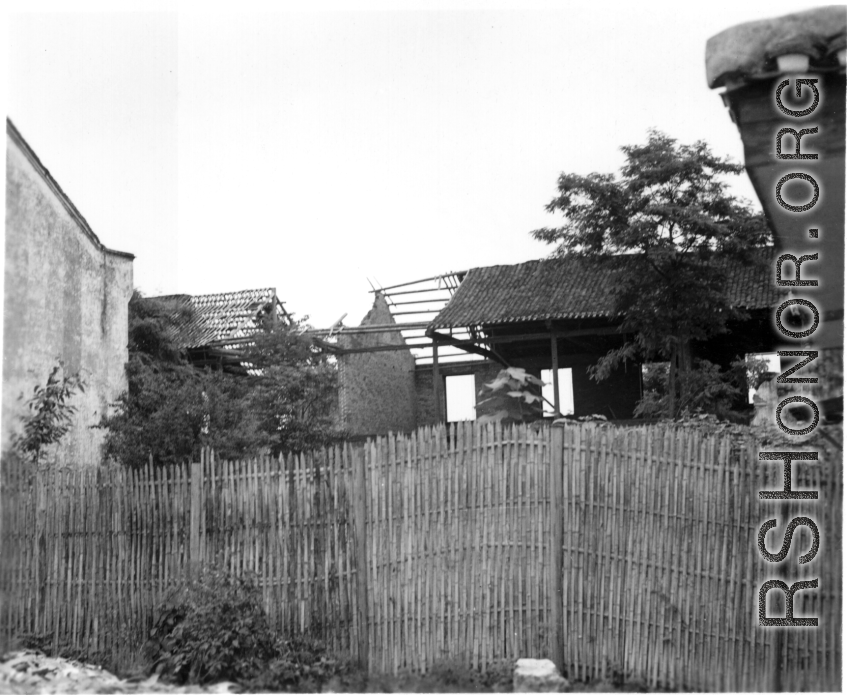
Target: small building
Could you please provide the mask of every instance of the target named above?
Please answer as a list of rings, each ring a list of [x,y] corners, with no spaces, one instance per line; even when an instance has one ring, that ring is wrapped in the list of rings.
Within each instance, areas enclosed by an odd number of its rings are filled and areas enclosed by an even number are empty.
[[[133,254],[107,249],[10,120],[6,119],[7,145],[2,426],[2,447],[5,452],[25,410],[25,402],[36,384],[44,385],[58,361],[63,362],[66,374],[80,372],[87,388],[72,400],[77,409],[74,422],[58,453],[58,464],[99,463],[103,432],[95,427],[126,386],[124,367],[127,358],[128,304],[133,288]]]
[[[622,316],[615,316],[613,291],[618,265],[636,261],[636,256],[618,256],[613,263],[573,256],[470,270],[453,298],[432,322],[428,334],[438,341],[451,343],[450,333],[459,330],[479,337],[466,345],[487,350],[500,363],[523,368],[537,376],[549,369],[555,385],[563,369],[570,369],[574,416],[599,414],[614,420],[629,420],[642,393],[641,363],[627,362],[600,383],[590,379],[587,369],[611,350],[620,347],[630,337],[621,333]],[[739,355],[772,351],[773,347],[768,330],[773,307],[784,293],[772,284],[771,248],[759,249],[754,263],[724,262],[731,306],[743,309],[750,315],[747,321],[729,324],[729,332],[693,346],[695,355],[726,367]]]
[[[551,400],[562,413],[566,392],[575,417],[599,414],[611,420],[629,420],[642,394],[642,364],[633,362],[624,365],[601,383],[589,379],[588,368],[629,337],[621,333],[622,317],[613,314],[616,265],[586,258],[573,256],[473,269],[454,275],[455,285],[427,321],[403,324],[393,317],[412,313],[393,302],[394,289],[377,291],[373,309],[359,328],[342,329],[336,346],[341,373],[339,398],[346,423],[356,435],[379,434],[452,420],[446,397],[452,383],[468,392],[460,395],[473,401],[476,417],[485,414],[485,406],[479,403],[479,390],[505,366],[520,367],[553,383]],[[745,310],[749,319],[729,324],[729,332],[694,346],[694,354],[727,368],[736,357],[776,350],[771,327],[774,308],[786,294],[772,282],[772,247],[757,250],[752,264],[724,261],[731,306]],[[412,342],[400,335],[403,328],[419,332]],[[619,256],[615,263],[630,263],[635,257]],[[449,361],[442,358],[447,350],[452,351]],[[567,373],[568,384],[558,382]]]
[[[262,288],[230,292],[199,295],[180,294],[151,297],[141,301],[156,302],[170,308],[176,345],[195,366],[217,368],[239,372],[243,370],[239,356],[239,347],[250,340],[255,333],[280,321],[289,321],[291,317],[277,296],[275,288]]]

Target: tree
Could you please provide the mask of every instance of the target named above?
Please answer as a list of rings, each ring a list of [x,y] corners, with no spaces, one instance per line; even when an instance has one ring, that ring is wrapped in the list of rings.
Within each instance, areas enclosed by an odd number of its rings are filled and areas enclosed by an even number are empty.
[[[622,147],[626,160],[618,176],[594,173],[586,176],[562,173],[558,180],[558,194],[546,207],[547,211],[564,215],[563,225],[533,230],[532,237],[556,246],[554,255],[585,255],[615,267],[614,309],[623,319],[621,332],[634,335],[634,339],[609,352],[591,370],[592,379],[602,380],[626,359],[669,361],[666,415],[675,418],[702,383],[703,371],[714,371],[707,361],[695,364],[691,345],[727,331],[727,321],[747,318],[746,313],[730,304],[726,289],[726,259],[753,263],[753,249],[771,242],[771,236],[763,215],[752,210],[748,203],[729,195],[723,176],[740,174],[744,167],[714,155],[704,141],[684,146],[659,131],[650,130],[646,144]]]
[[[65,374],[64,363],[60,359],[49,375],[46,385],[37,384],[34,388],[32,396],[26,401],[27,413],[19,418],[22,424],[22,431],[13,434],[11,440],[11,450],[37,465],[45,449],[51,445],[59,442],[69,432],[77,408],[69,402],[77,392],[85,392],[85,383],[79,373]]]
[[[221,458],[247,457],[264,452],[279,453],[317,447],[332,441],[338,433],[331,426],[330,411],[334,398],[335,372],[327,357],[313,348],[300,323],[280,324],[257,334],[255,344],[246,347],[240,357],[249,368],[241,374],[192,366],[174,342],[175,328],[190,309],[153,299],[145,299],[136,292],[129,305],[129,359],[126,366],[128,389],[118,398],[116,412],[102,421],[106,429],[105,456],[132,466],[144,465],[151,457],[158,464],[174,464],[195,455],[200,447],[212,447]]]
[[[279,323],[256,335],[254,342],[245,349],[243,357],[251,367],[253,385],[247,402],[258,419],[258,427],[268,437],[271,450],[275,453],[321,447],[331,443],[341,437],[333,422],[333,413],[337,383],[337,368],[325,352],[316,347],[304,333],[308,327],[305,319],[291,324]]]
[[[746,394],[750,383],[758,386],[762,375],[768,371],[767,361],[751,356],[734,360],[727,371],[721,371],[718,366],[706,360],[694,359],[694,367],[688,377],[685,397],[678,402],[679,411],[712,415],[719,419],[746,423],[752,413],[738,413],[732,410],[733,403]],[[660,417],[667,413],[669,396],[668,388],[670,363],[666,362],[652,362],[643,367],[643,396],[634,412],[635,417]]]

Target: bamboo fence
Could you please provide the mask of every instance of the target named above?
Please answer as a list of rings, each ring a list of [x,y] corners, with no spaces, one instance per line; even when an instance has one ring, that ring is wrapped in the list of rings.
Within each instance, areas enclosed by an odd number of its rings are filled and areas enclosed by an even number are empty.
[[[272,624],[282,635],[308,634],[380,672],[425,671],[443,660],[458,660],[475,669],[522,657],[553,658],[571,679],[631,679],[656,687],[709,690],[840,690],[842,472],[838,449],[820,449],[819,462],[793,462],[793,488],[819,490],[819,500],[760,501],[757,491],[782,488],[782,463],[758,461],[758,447],[750,440],[674,427],[618,428],[592,425],[499,427],[469,423],[377,438],[297,456],[221,462],[210,452],[184,466],[133,470],[117,467],[28,471],[11,464],[2,469],[2,546],[0,627],[5,634],[49,636],[55,649],[67,645],[103,655],[130,654],[143,643],[160,604],[198,567],[214,566],[255,576]],[[758,625],[757,598],[760,585],[772,577],[792,582],[817,578],[820,586],[795,594],[795,617],[819,616],[818,628],[763,628]],[[812,517],[822,540],[816,559],[802,566],[796,560],[811,544],[807,528],[798,527],[788,560],[776,565],[763,561],[756,546],[761,523],[775,517],[779,525],[768,535],[768,549],[778,550],[786,523],[795,516]],[[785,615],[780,591],[769,592],[768,616]]]

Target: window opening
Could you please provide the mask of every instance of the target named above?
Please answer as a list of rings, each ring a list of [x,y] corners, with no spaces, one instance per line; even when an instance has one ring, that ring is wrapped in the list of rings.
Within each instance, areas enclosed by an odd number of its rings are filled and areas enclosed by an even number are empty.
[[[574,412],[574,405],[572,375],[572,368],[559,368],[558,374],[560,405],[561,415],[572,415]],[[542,394],[550,404],[544,401],[544,409],[543,413],[545,417],[552,417],[554,414],[553,402],[554,403],[553,369],[547,369],[541,371],[541,379],[544,383],[542,390]]]
[[[476,419],[476,393],[475,378],[473,374],[467,375],[446,376],[445,380],[446,386],[447,422],[453,422]]]

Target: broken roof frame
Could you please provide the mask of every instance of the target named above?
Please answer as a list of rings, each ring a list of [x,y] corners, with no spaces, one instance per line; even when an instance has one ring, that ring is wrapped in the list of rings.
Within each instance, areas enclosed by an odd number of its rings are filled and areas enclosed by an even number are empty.
[[[392,317],[391,323],[351,327],[344,326],[306,331],[316,344],[338,355],[387,351],[410,350],[418,366],[428,365],[438,360],[445,364],[480,360],[488,355],[481,355],[474,348],[481,337],[474,327],[460,329],[448,336],[429,334],[432,318],[440,313],[452,298],[468,271],[450,271],[446,273],[384,287],[372,285],[371,293],[380,295],[385,299]],[[399,333],[403,339],[403,344],[374,346],[355,348],[343,348],[327,340],[339,335],[362,335],[379,333]]]
[[[575,342],[586,336],[620,334],[619,322],[609,314],[596,288],[607,284],[586,276],[598,272],[577,259],[552,258],[502,266],[493,266],[446,273],[383,287],[373,287],[371,293],[384,297],[392,317],[391,323],[347,327],[339,322],[331,327],[305,330],[315,345],[336,355],[389,351],[410,350],[418,367],[444,365],[488,359],[509,367],[507,360],[498,353],[498,345],[515,342],[560,339]],[[559,286],[557,292],[566,298],[563,305],[552,313],[536,309],[528,313],[509,315],[481,311],[461,314],[452,300],[461,289],[470,290],[466,280],[471,277],[471,285],[479,285],[481,277],[487,283],[506,281],[506,298],[498,298],[495,291],[483,291],[489,304],[532,303],[532,292],[557,305],[564,300],[547,286],[552,275]],[[204,341],[186,348],[208,352],[203,361],[239,360],[239,346],[252,343],[252,327],[240,326],[235,329],[242,334]],[[346,348],[333,341],[339,335],[368,335],[398,332],[403,339],[402,343]],[[173,295],[159,299],[187,299],[192,301],[271,293],[276,303],[278,317],[292,318],[272,288],[210,295]],[[544,325],[529,333],[499,332],[493,326],[528,322]],[[574,325],[571,320],[581,318],[609,320],[607,325]],[[559,265],[576,262],[579,267],[563,273]],[[522,293],[508,287],[508,281],[519,282]],[[588,303],[590,312],[568,304]],[[515,276],[499,278],[504,272]],[[561,321],[568,321],[570,325],[556,325]]]
[[[263,312],[269,316],[271,321],[290,320],[293,315],[286,310],[284,304],[277,296],[276,288],[270,287],[230,292],[191,295],[177,294],[149,297],[145,299],[174,303],[174,316],[185,306],[191,307],[191,317],[174,326],[179,348],[190,354],[192,363],[199,366],[217,366],[244,371],[249,369],[242,361],[242,352],[239,348],[252,342],[254,333],[262,329],[260,324]]]
[[[589,263],[576,257],[536,259],[522,263],[478,268],[434,276],[384,287],[374,287],[370,292],[383,295],[394,319],[392,323],[354,327],[343,326],[308,331],[316,344],[339,355],[410,349],[419,367],[439,361],[443,364],[489,359],[509,367],[507,360],[496,351],[499,344],[560,338],[573,343],[586,336],[620,334],[620,321],[609,313],[608,297],[597,289],[609,285],[594,275],[614,272],[614,266]],[[532,293],[556,305],[556,309],[541,307],[514,315],[478,310],[464,313],[451,301],[462,288],[467,292],[472,285],[479,285],[481,279],[490,304],[508,304],[510,299],[519,303],[533,303]],[[739,306],[758,307],[776,301],[770,282],[758,288],[758,272],[736,271],[732,282]],[[358,335],[399,332],[404,339],[404,344],[346,348],[325,340],[341,334]],[[541,321],[546,329],[517,335],[510,332],[499,334],[492,326]],[[485,283],[502,281],[506,284],[505,295],[499,298],[493,288],[485,289]],[[574,319],[607,320],[608,325],[573,325]],[[774,253],[773,247],[763,247],[761,253],[768,257]],[[510,281],[519,282],[522,292],[508,286]],[[555,276],[556,292],[549,287],[550,275]],[[562,268],[574,263],[576,268]],[[570,325],[556,325],[566,320]]]

